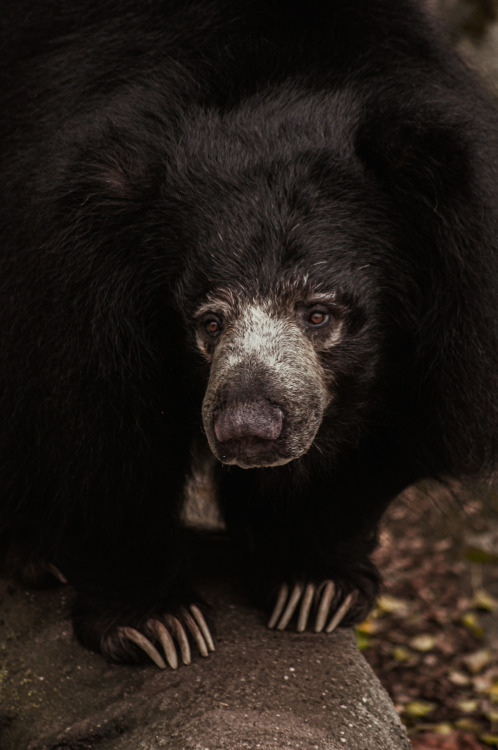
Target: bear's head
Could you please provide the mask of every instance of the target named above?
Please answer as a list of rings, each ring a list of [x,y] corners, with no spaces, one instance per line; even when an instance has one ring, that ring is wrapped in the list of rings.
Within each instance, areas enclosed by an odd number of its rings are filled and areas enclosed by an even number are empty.
[[[203,427],[211,450],[221,462],[247,468],[280,466],[313,450],[332,456],[336,448],[357,442],[365,424],[391,387],[391,359],[404,315],[398,300],[407,300],[410,271],[396,247],[395,229],[383,196],[352,150],[329,145],[306,147],[304,127],[271,143],[256,143],[248,150],[245,140],[234,136],[234,132],[255,139],[246,121],[232,128],[202,121],[209,138],[198,135],[189,157],[181,160],[188,171],[177,191],[187,203],[175,215],[183,245],[181,278],[177,288],[178,303],[197,349],[209,365],[202,406]]]

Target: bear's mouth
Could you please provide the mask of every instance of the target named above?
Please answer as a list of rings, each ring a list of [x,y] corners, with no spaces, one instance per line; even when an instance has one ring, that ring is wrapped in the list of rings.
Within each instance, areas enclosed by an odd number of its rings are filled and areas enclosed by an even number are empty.
[[[223,463],[229,465],[236,465],[242,468],[260,468],[284,465],[294,459],[293,455],[283,455],[276,445],[276,441],[257,438],[245,438],[243,439],[233,440],[219,444],[216,454],[218,459]]]
[[[292,460],[293,456],[284,456],[281,452],[281,441],[274,440],[251,436],[236,438],[217,443],[217,456],[222,463],[239,466],[245,468],[267,467],[281,465]]]
[[[275,444],[274,440],[248,436],[247,437],[235,438],[221,443],[222,449],[223,451],[236,456],[249,457],[262,454],[263,455],[271,451]]]

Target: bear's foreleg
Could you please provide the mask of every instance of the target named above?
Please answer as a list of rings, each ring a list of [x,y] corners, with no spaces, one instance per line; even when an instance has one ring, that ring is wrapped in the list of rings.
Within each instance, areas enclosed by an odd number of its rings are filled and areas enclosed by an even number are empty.
[[[259,602],[270,612],[269,627],[282,630],[293,624],[298,631],[331,632],[339,625],[349,625],[362,621],[371,609],[378,591],[380,578],[370,556],[376,546],[378,519],[387,502],[401,490],[371,477],[352,477],[349,481],[324,477],[321,481],[305,481],[296,477],[289,467],[247,471],[232,468],[222,474],[221,495],[228,526],[247,555],[250,576],[255,582]]]

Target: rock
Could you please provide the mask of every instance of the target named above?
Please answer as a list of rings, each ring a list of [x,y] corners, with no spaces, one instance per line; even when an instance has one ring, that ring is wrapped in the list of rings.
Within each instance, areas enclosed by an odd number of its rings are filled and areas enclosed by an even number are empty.
[[[216,635],[216,652],[207,658],[196,655],[191,666],[162,671],[153,665],[127,666],[108,664],[99,655],[88,652],[75,641],[68,615],[71,596],[70,586],[28,593],[7,580],[0,581],[1,615],[0,628],[0,747],[4,750],[142,750],[237,750],[245,748],[319,750],[408,750],[410,744],[392,703],[358,650],[352,629],[340,629],[332,635],[268,631],[262,615],[247,604],[237,583],[224,575],[204,587],[203,593],[213,606]]]

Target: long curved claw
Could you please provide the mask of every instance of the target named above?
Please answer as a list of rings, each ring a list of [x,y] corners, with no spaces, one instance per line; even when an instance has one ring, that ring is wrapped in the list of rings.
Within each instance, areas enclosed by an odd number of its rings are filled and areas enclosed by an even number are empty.
[[[308,623],[309,615],[316,591],[314,584],[309,583],[306,587],[302,600],[297,625],[297,632],[305,632]]]
[[[152,619],[148,621],[147,625],[152,631],[160,643],[167,661],[170,667],[175,670],[178,666],[178,659],[174,642],[172,637],[163,623],[156,619]]]
[[[166,669],[166,664],[158,651],[155,647],[145,636],[135,629],[127,626],[122,626],[119,630],[120,633],[144,651],[160,669]]]
[[[331,580],[325,583],[322,594],[315,621],[314,632],[318,633],[322,632],[326,622],[335,593],[335,585]]]
[[[284,630],[289,623],[295,611],[303,593],[303,586],[300,584],[296,584],[293,589],[289,600],[280,620],[276,626],[278,630]]]
[[[214,642],[207,624],[205,619],[200,609],[195,605],[190,605],[190,610],[199,627],[201,631],[209,651],[214,652],[215,648]]]
[[[280,588],[275,606],[267,626],[271,629],[275,627],[283,611],[286,602],[288,597],[289,589],[288,585],[284,582]]]
[[[193,617],[186,609],[182,608],[181,613],[184,621],[186,625],[198,647],[199,651],[203,657],[207,657],[209,653],[207,646],[202,635],[201,631]]]
[[[280,630],[284,630],[292,619],[300,603],[296,632],[304,632],[308,626],[314,599],[317,603],[317,609],[314,627],[314,632],[319,633],[323,632],[332,633],[343,620],[350,609],[358,592],[354,591],[347,595],[334,613],[333,603],[336,593],[336,584],[331,580],[326,580],[318,587],[312,583],[308,583],[305,588],[301,583],[295,584],[291,591],[286,583],[282,584],[279,590],[276,603],[267,626]],[[327,625],[327,620],[331,616],[330,620]],[[339,601],[343,597],[338,597]]]
[[[47,569],[60,583],[64,584],[68,584],[68,580],[60,570],[59,568],[52,563],[48,562],[47,565]]]
[[[179,665],[179,654],[184,665],[191,664],[191,650],[189,640],[189,636],[193,639],[203,657],[207,657],[210,651],[215,651],[213,639],[201,610],[195,605],[190,605],[188,609],[182,607],[178,618],[170,614],[150,618],[146,623],[145,628],[146,635],[135,628],[128,626],[123,626],[118,629],[119,635],[136,645],[140,649],[162,670],[168,666],[175,671]],[[166,661],[160,652],[159,645],[162,650]]]
[[[325,633],[332,633],[336,628],[340,624],[351,607],[353,603],[355,596],[356,592],[350,592],[345,598],[344,600],[333,616],[326,628]]]
[[[183,627],[178,619],[172,615],[167,615],[164,619],[168,627],[176,639],[180,648],[183,665],[187,665],[191,664],[191,654],[189,642]]]

